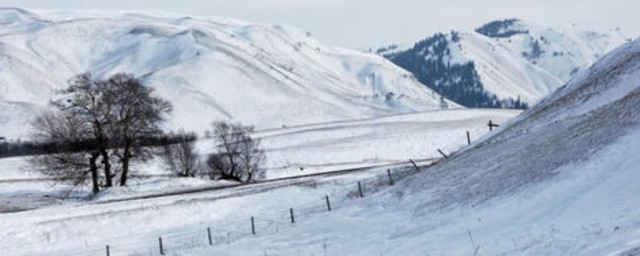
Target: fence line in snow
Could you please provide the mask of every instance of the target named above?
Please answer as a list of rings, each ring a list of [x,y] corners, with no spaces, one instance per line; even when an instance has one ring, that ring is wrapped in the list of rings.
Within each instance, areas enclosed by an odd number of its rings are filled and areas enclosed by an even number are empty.
[[[409,167],[396,168],[396,172],[388,169],[382,174],[357,181],[352,187],[344,188],[321,196],[317,199],[309,201],[288,209],[263,215],[249,216],[245,219],[229,222],[225,222],[220,225],[204,226],[200,229],[181,233],[166,234],[158,237],[155,243],[150,240],[138,241],[134,240],[126,243],[109,244],[99,248],[84,250],[85,255],[97,255],[101,254],[109,256],[128,255],[165,255],[188,249],[226,244],[257,236],[290,230],[296,226],[302,224],[311,217],[323,214],[329,214],[336,209],[349,203],[347,201],[363,198],[368,194],[378,191],[384,187],[394,186],[396,182],[412,175],[422,172],[422,170],[414,161],[410,159],[413,168]],[[466,131],[467,144],[471,144],[470,132]],[[450,157],[439,149],[436,150],[446,159]],[[77,252],[68,255],[83,255]]]
[[[222,223],[218,225],[203,226],[201,229],[178,233],[167,234],[157,237],[155,243],[151,240],[139,241],[134,240],[128,243],[115,243],[102,246],[102,255],[112,256],[127,255],[172,255],[177,252],[198,247],[222,245],[257,236],[290,230],[297,225],[302,225],[312,217],[330,213],[354,200],[364,197],[383,188],[395,185],[397,181],[421,171],[419,168],[412,168],[406,167],[401,171],[395,171],[391,169],[387,169],[379,175],[354,182],[352,186],[338,190],[320,196],[316,199],[301,203],[300,205],[262,215],[248,216],[244,219]],[[96,255],[97,249],[88,251],[88,255]]]

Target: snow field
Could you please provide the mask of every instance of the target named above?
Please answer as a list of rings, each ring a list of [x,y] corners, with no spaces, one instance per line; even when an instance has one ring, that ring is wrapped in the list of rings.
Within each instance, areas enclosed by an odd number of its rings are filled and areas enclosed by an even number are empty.
[[[294,207],[297,221],[306,221],[317,213],[322,213],[326,206],[324,195],[330,195],[332,206],[339,209],[343,201],[357,197],[357,180],[363,181],[365,196],[380,187],[388,186],[386,167],[332,178],[309,179],[292,188],[269,185],[259,185],[255,188],[237,188],[225,191],[178,196],[165,204],[161,198],[112,203],[119,206],[105,208],[103,204],[112,205],[111,201],[126,198],[194,188],[211,188],[227,184],[197,179],[175,179],[160,177],[133,179],[130,187],[111,189],[100,194],[94,205],[78,200],[62,200],[54,198],[41,202],[44,195],[61,193],[62,188],[48,187],[46,182],[35,181],[7,182],[3,184],[1,194],[4,200],[19,209],[36,209],[20,213],[5,214],[15,216],[6,219],[3,247],[17,255],[47,251],[54,254],[88,255],[103,251],[108,243],[112,253],[155,252],[157,236],[164,236],[167,249],[182,250],[191,245],[193,236],[199,245],[203,227],[210,225],[215,231],[216,241],[230,242],[246,238],[248,219],[252,214],[258,216],[256,226],[261,234],[288,229],[288,208]],[[263,139],[269,161],[267,165],[269,178],[275,178],[362,167],[405,163],[411,158],[426,164],[433,160],[419,161],[439,157],[436,147],[450,153],[466,144],[465,130],[469,130],[475,139],[488,131],[485,123],[490,119],[500,123],[518,114],[518,111],[498,110],[450,110],[392,116],[379,118],[309,125],[256,132],[255,136]],[[29,171],[23,158],[0,159],[6,170],[2,172],[2,180],[39,179],[38,174]],[[138,167],[137,175],[163,175],[161,162],[153,161]],[[197,147],[201,155],[214,151],[213,142],[205,139],[198,142]],[[181,221],[153,220],[153,216],[159,214],[179,219]],[[243,214],[244,218],[235,225],[222,220]],[[393,179],[413,169],[393,169]],[[114,230],[96,237],[92,235],[94,229]],[[241,199],[256,193],[260,194],[255,201]],[[219,200],[231,200],[223,205],[207,206]],[[179,209],[167,213],[162,209],[173,208],[174,203]],[[120,224],[128,235],[125,239],[119,229]],[[375,159],[371,155],[384,155],[385,159]],[[218,236],[226,232],[229,237],[224,240]],[[99,225],[85,231],[86,226],[95,224]],[[66,209],[75,209],[73,215]],[[48,216],[45,221],[38,216]],[[260,200],[271,202],[263,205]],[[259,192],[275,190],[282,192]],[[87,238],[79,242],[78,237]],[[304,165],[304,172],[298,169]]]

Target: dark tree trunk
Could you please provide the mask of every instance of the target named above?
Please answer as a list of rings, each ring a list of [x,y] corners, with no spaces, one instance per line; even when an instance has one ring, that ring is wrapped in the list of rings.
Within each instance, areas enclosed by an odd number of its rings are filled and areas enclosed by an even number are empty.
[[[113,186],[111,170],[111,166],[109,160],[109,154],[107,150],[108,144],[109,146],[109,141],[105,137],[104,132],[102,126],[99,121],[95,118],[94,123],[97,130],[94,135],[98,138],[99,151],[103,158],[102,163],[104,168],[105,180],[105,187],[111,187]]]
[[[231,170],[229,170],[229,175],[231,176],[235,175],[235,171],[236,171],[235,169],[236,165],[234,159],[235,161],[233,154],[229,153],[228,154],[228,155],[230,163]]]
[[[105,147],[100,149],[100,155],[101,153],[103,159],[102,163],[104,167],[105,181],[105,187],[112,187],[113,185],[112,179],[111,166],[109,160],[109,156],[108,152]]]
[[[247,177],[246,182],[251,182],[253,178],[253,173],[250,171],[247,172]]]
[[[100,156],[99,152],[92,152],[91,156],[89,161],[91,177],[92,181],[93,193],[96,194],[100,191],[99,187],[98,176],[98,168],[96,164],[96,159]]]
[[[131,152],[132,142],[130,139],[126,139],[125,141],[123,157],[122,158],[122,171],[120,183],[120,186],[125,186],[126,184],[128,174],[129,170],[129,162],[131,158]]]

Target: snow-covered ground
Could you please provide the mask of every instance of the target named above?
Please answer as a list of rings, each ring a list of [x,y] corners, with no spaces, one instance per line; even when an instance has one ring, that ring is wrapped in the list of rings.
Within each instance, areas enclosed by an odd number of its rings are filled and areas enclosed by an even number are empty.
[[[11,8],[0,8],[0,84],[0,136],[12,139],[26,137],[29,132],[28,122],[55,97],[54,90],[64,87],[72,76],[89,71],[97,77],[105,77],[117,72],[128,72],[140,77],[160,95],[173,103],[175,109],[168,120],[167,129],[183,128],[190,131],[202,132],[215,120],[235,120],[262,129],[334,121],[376,117],[395,114],[442,109],[444,104],[453,109],[458,105],[446,100],[415,80],[413,75],[380,56],[327,46],[316,40],[308,32],[284,25],[263,25],[226,18],[189,17],[172,14],[146,13],[50,11],[33,12]]]
[[[437,148],[449,153],[466,146],[466,131],[470,131],[474,141],[489,131],[486,125],[489,119],[499,124],[516,115],[520,111],[502,110],[469,110],[462,109],[401,115],[379,118],[327,123],[261,131],[254,135],[262,139],[267,155],[268,178],[279,178],[340,170],[350,168],[394,165],[405,166],[410,158],[419,163],[428,163],[440,157]],[[0,159],[2,167],[0,197],[2,211],[9,212],[36,208],[23,213],[6,213],[2,216],[50,216],[51,211],[58,214],[56,218],[69,218],[65,209],[76,208],[78,214],[102,219],[115,208],[88,203],[80,198],[63,200],[64,187],[53,187],[36,173],[28,171],[29,167],[24,158]],[[199,179],[179,179],[157,176],[133,179],[128,188],[116,188],[103,192],[93,202],[107,202],[112,200],[177,191],[231,185],[233,184]],[[273,200],[277,207],[298,206],[320,195],[341,191],[343,196],[352,189],[345,189],[344,184],[353,185],[356,180],[384,174],[384,167],[372,170],[329,178],[309,178],[299,186],[282,188],[276,191],[286,191],[289,200]],[[9,246],[14,254],[31,254],[45,250],[57,255],[67,247],[75,247],[74,243],[55,242],[50,239],[67,239],[48,231],[36,236],[35,240],[28,241],[12,231],[13,224],[28,224],[19,219],[3,218],[7,239],[2,246]],[[252,206],[245,209],[232,203],[227,206],[214,205],[203,208],[201,221],[215,223],[215,219],[207,220],[208,212],[219,214],[250,214],[264,212],[275,205],[258,206],[257,202],[267,199],[253,199],[255,203],[235,198]],[[147,200],[120,204],[125,209],[117,210],[127,215],[131,212],[146,212],[139,217],[150,219],[159,205]],[[190,218],[185,217],[183,222],[176,222],[169,225],[145,221],[137,223],[146,226],[156,226],[158,234],[184,229],[192,226]],[[234,189],[186,196],[176,196],[174,203],[180,201],[205,200],[205,205],[210,204],[204,198],[217,198],[235,194]],[[137,167],[136,175],[166,175],[166,169],[157,160]],[[204,138],[197,145],[200,154],[214,152],[213,142]],[[110,236],[91,238],[86,246],[108,242],[118,236],[117,232]],[[140,226],[134,240],[142,245],[150,233]],[[265,187],[282,186],[282,184],[260,186],[256,189],[238,188],[248,194],[257,193]],[[179,213],[162,213],[168,216],[182,216],[191,210],[181,209]],[[64,232],[68,240],[75,236],[84,236],[74,231],[70,233]],[[12,247],[23,243],[33,245],[19,250]],[[114,222],[124,215],[114,214]],[[270,195],[258,194],[256,198],[264,198]],[[112,244],[114,252],[122,249]],[[31,222],[40,227],[41,221]],[[133,229],[127,221],[122,223]],[[8,240],[21,238],[21,242]],[[168,203],[166,207],[172,208],[173,203]]]
[[[535,107],[451,157],[389,186],[384,167],[353,175],[305,180],[294,184],[262,184],[210,192],[134,201],[53,206],[36,210],[2,215],[0,222],[0,250],[13,255],[51,254],[60,255],[104,255],[108,243],[112,255],[159,255],[158,237],[162,236],[166,255],[625,255],[637,253],[640,243],[640,171],[640,146],[640,66],[640,40],[618,49]],[[358,198],[356,181],[363,181],[365,198]],[[393,175],[411,171],[412,167],[392,168]],[[250,216],[255,216],[256,235],[251,234]],[[211,228],[214,246],[208,246],[207,227]],[[289,208],[297,212],[295,224],[290,223]],[[330,195],[333,211],[327,209],[324,195]]]
[[[472,141],[478,139],[489,131],[486,125],[489,120],[500,123],[517,115],[520,111],[506,110],[482,110],[460,109],[399,115],[380,118],[326,123],[260,131],[253,136],[262,139],[266,155],[267,178],[272,179],[357,168],[400,165],[405,164],[411,159],[417,162],[429,163],[441,157],[437,149],[450,153],[467,145],[466,131],[470,132]],[[65,193],[66,187],[51,186],[50,182],[38,173],[31,171],[24,157],[1,159],[0,187],[0,212],[34,208],[47,205],[65,203],[59,198]],[[230,184],[198,179],[177,179],[168,177],[167,168],[158,159],[135,166],[133,174],[140,178],[133,178],[129,187],[124,189],[118,188],[101,193],[99,200],[105,200],[168,192],[187,189],[209,188]],[[203,139],[197,142],[197,150],[203,159],[209,154],[216,151],[214,140]]]
[[[487,124],[489,120],[500,124],[520,113],[520,111],[504,110],[461,109],[398,115],[379,118],[309,125],[259,132],[255,136],[263,139],[263,145],[267,153],[268,178],[272,178],[329,171],[358,167],[373,166],[406,162],[410,159],[418,160],[442,158],[437,149],[449,153],[455,151],[467,145],[466,131],[470,131],[471,140],[476,140],[489,131]],[[211,152],[211,143],[205,143],[202,152]]]

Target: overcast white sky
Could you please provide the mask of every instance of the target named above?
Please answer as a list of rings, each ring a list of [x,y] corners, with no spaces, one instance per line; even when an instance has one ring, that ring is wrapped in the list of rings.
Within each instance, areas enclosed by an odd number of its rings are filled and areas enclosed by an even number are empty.
[[[544,25],[568,25],[575,23],[587,28],[592,27],[606,28],[621,27],[630,37],[637,38],[640,34],[640,0],[439,0],[435,1],[429,0],[99,0],[0,0],[0,6],[10,6],[34,9],[98,9],[121,10],[159,10],[199,16],[226,16],[255,22],[275,24],[284,23],[311,31],[313,35],[328,44],[362,49],[387,45],[391,43],[412,43],[436,32],[446,32],[452,30],[470,30],[492,20],[514,17],[523,18]]]

